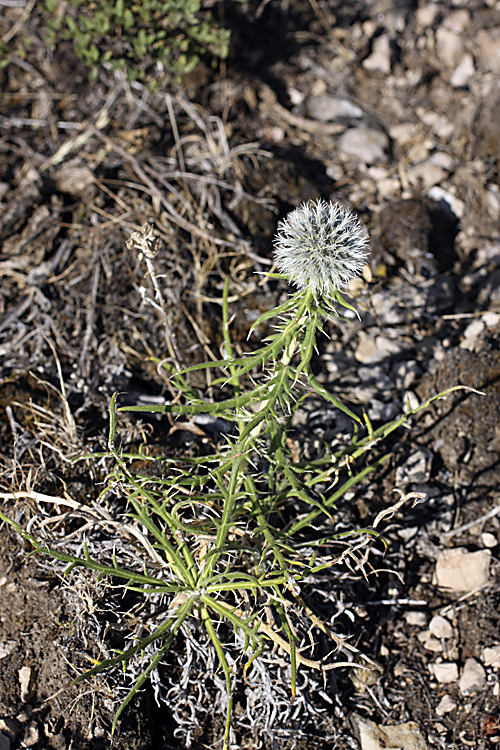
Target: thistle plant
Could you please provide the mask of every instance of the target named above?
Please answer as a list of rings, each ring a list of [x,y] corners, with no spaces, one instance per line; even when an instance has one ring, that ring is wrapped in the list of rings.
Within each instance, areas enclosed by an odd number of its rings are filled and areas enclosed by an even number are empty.
[[[297,208],[279,225],[274,247],[279,273],[267,273],[268,278],[287,280],[297,288],[282,304],[260,315],[249,333],[272,320],[275,327],[259,349],[236,357],[230,329],[229,280],[225,283],[222,301],[223,359],[180,369],[158,356],[156,365],[168,379],[172,397],[168,403],[119,407],[117,393],[111,398],[108,450],[100,456],[114,463],[92,512],[95,526],[118,536],[112,555],[91,556],[86,545],[83,557],[65,551],[0,514],[38,551],[73,566],[85,566],[135,592],[153,607],[141,632],[131,634],[131,645],[80,675],[76,683],[141,656],[143,666],[116,715],[113,728],[127,703],[159,668],[167,652],[181,635],[188,619],[204,628],[225,678],[228,697],[224,749],[230,745],[231,699],[239,665],[228,657],[229,632],[241,644],[242,674],[252,679],[252,667],[269,643],[288,653],[290,661],[290,701],[294,701],[298,667],[323,671],[343,665],[373,669],[375,665],[310,611],[303,597],[304,585],[318,574],[364,553],[375,528],[346,533],[335,528],[335,503],[391,455],[379,455],[370,464],[366,459],[371,448],[444,393],[374,430],[366,414],[361,417],[317,381],[310,363],[325,320],[342,321],[341,310],[353,309],[342,294],[367,259],[368,239],[357,218],[341,206],[319,201]],[[123,412],[169,414],[177,418],[211,414],[230,426],[222,437],[224,447],[205,457],[150,456],[145,445],[137,452],[128,452],[118,445],[118,418]],[[311,459],[291,455],[289,439],[293,416],[309,394],[317,394],[351,417],[355,428],[350,443],[333,454],[326,445],[322,456]],[[332,641],[336,655],[319,658],[312,647],[308,657],[300,635],[313,627],[322,631]],[[190,382],[191,373],[209,368],[219,373],[211,382],[217,396],[230,391],[225,399],[208,401]],[[118,521],[107,512],[108,498],[115,497],[124,509]],[[131,243],[141,250],[152,230],[147,224]],[[133,547],[137,562],[132,566],[122,550]],[[137,461],[150,463],[149,471],[137,470]],[[83,529],[88,529],[88,511]]]

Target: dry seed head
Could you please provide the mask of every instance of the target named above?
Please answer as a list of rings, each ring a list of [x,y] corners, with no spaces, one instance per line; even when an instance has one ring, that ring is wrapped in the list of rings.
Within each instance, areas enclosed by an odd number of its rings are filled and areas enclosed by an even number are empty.
[[[315,296],[323,295],[330,296],[334,290],[344,290],[351,280],[359,275],[366,261],[369,249],[369,240],[358,219],[354,214],[340,205],[320,200],[304,204],[290,213],[278,226],[278,233],[274,240],[274,255],[280,271],[300,290],[311,290]]]

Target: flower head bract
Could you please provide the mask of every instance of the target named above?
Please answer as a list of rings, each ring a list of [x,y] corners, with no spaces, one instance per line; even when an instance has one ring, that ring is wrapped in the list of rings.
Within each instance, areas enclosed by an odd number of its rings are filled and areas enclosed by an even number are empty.
[[[319,200],[304,204],[290,213],[278,226],[278,232],[274,242],[274,254],[280,271],[300,290],[309,290],[316,296],[324,295],[328,296],[347,287],[350,281],[360,273],[366,261],[369,247],[369,240],[358,219],[354,214],[339,204]]]

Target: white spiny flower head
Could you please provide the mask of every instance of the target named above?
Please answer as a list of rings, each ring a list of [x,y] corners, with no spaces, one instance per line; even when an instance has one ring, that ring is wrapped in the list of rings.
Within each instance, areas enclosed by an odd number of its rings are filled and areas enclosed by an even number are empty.
[[[274,241],[274,255],[280,271],[300,290],[310,290],[316,297],[322,295],[328,296],[347,287],[350,281],[360,273],[366,261],[369,249],[369,240],[356,215],[337,203],[330,203],[323,200],[318,200],[309,203],[305,203],[290,213],[278,226],[278,231]]]

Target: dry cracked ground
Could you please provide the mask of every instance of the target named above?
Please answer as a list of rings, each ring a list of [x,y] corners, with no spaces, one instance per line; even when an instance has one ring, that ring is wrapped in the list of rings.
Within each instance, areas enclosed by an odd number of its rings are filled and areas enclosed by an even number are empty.
[[[392,440],[385,468],[344,498],[338,509],[341,527],[367,526],[402,493],[426,493],[426,503],[404,505],[384,527],[387,549],[367,576],[336,577],[334,568],[308,596],[308,604],[380,665],[382,671],[341,670],[325,682],[301,669],[297,705],[290,707],[283,655],[272,653],[274,679],[285,683],[259,696],[243,683],[238,687],[232,740],[235,748],[487,749],[499,743],[500,635],[499,625],[500,455],[500,4],[499,0],[395,1],[260,0],[226,8],[232,39],[230,60],[218,69],[202,62],[189,77],[154,94],[107,71],[91,83],[68,43],[51,53],[44,44],[36,2],[0,0],[0,35],[26,49],[0,71],[0,453],[2,510],[25,526],[46,523],[56,536],[71,533],[68,509],[92,507],[104,475],[98,460],[71,460],[106,448],[108,399],[118,390],[129,403],[165,399],[165,384],[148,358],[173,353],[188,363],[219,355],[221,290],[229,274],[234,333],[242,343],[254,318],[284,298],[284,286],[264,284],[255,273],[272,267],[272,237],[279,219],[300,203],[318,197],[341,202],[356,211],[371,234],[372,253],[362,281],[349,290],[361,316],[329,330],[313,363],[321,381],[378,425],[443,389],[460,384],[481,392],[463,391],[433,405]],[[0,750],[154,749],[220,747],[223,722],[221,680],[216,667],[196,656],[195,634],[187,632],[167,666],[164,686],[148,685],[128,709],[113,739],[109,734],[114,708],[125,687],[117,680],[70,687],[72,678],[99,656],[102,641],[117,646],[125,611],[112,588],[99,587],[91,575],[67,580],[47,559],[28,557],[29,546],[4,526],[0,531]],[[123,444],[145,441],[174,455],[196,450],[212,438],[199,425],[125,420],[120,427]],[[166,301],[167,339],[143,288],[149,283],[141,260],[125,241],[148,220],[163,240],[156,267]],[[297,451],[340,440],[345,426],[335,410],[307,401],[296,428]],[[154,700],[162,690],[167,704]]]

